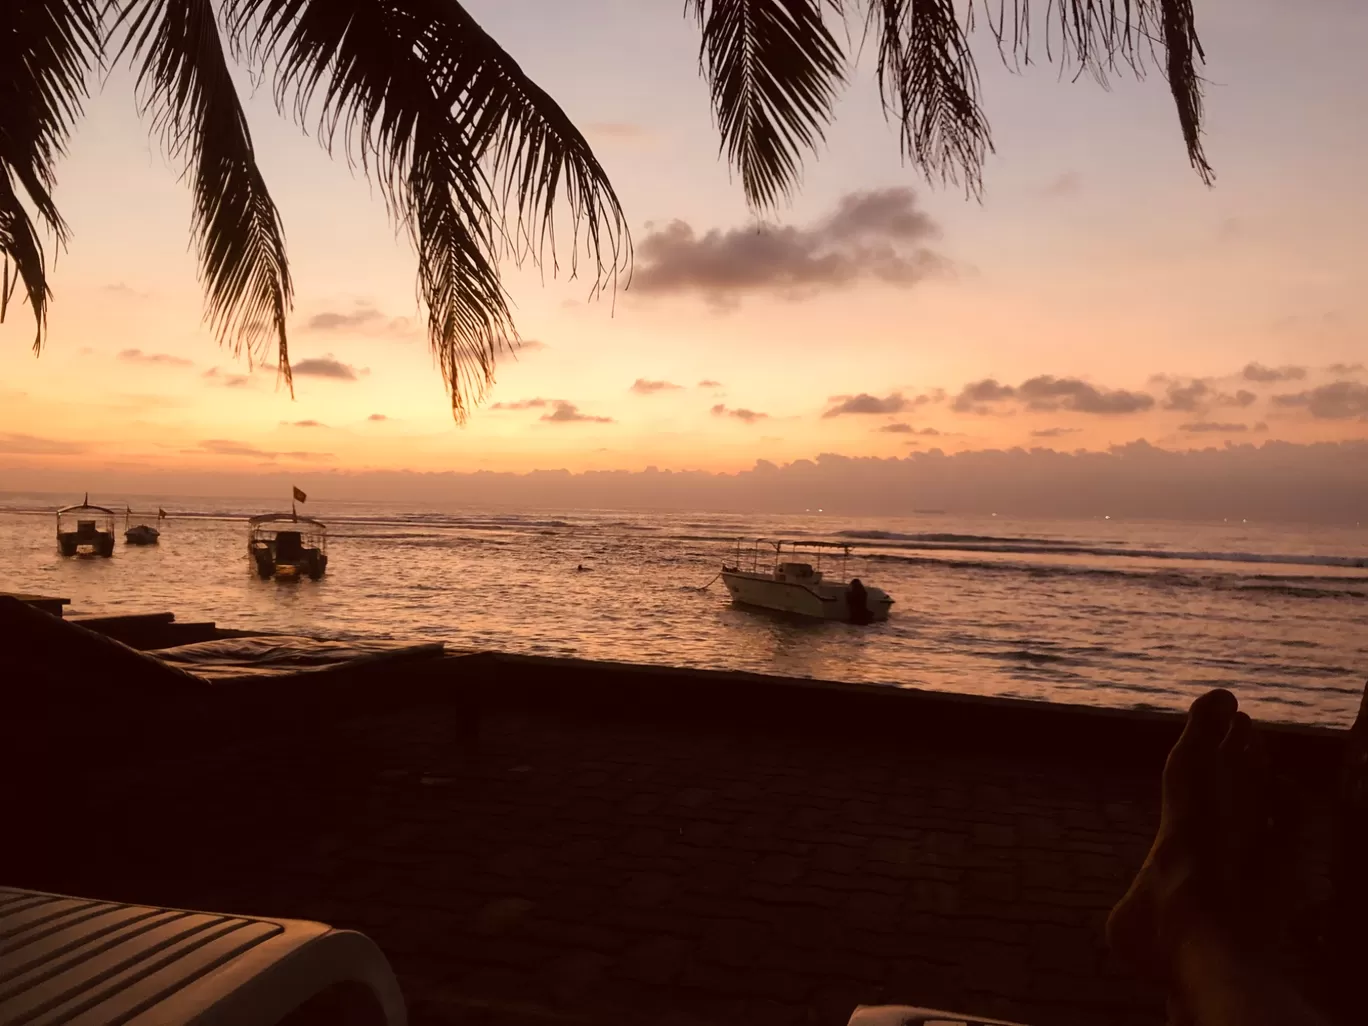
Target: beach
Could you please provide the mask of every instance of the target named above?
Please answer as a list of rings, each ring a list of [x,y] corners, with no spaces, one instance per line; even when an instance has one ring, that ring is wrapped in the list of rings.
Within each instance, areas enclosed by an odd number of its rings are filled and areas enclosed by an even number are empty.
[[[1368,601],[1368,539],[1362,528],[1271,524],[1038,520],[928,513],[905,517],[855,517],[825,512],[767,514],[435,507],[311,499],[302,509],[329,523],[331,560],[323,580],[282,583],[257,581],[246,562],[246,516],[279,507],[277,502],[183,496],[91,496],[116,508],[167,509],[161,544],[141,549],[119,544],[112,560],[63,560],[55,550],[51,510],[69,497],[0,495],[0,589],[58,594],[72,599],[71,616],[164,611],[239,628],[331,637],[445,642],[451,648],[744,671],[1128,709],[1180,709],[1210,686],[1238,687],[1255,715],[1268,721],[1346,725],[1352,717],[1368,657],[1360,626]],[[738,537],[837,541],[855,546],[847,571],[895,597],[891,621],[867,627],[788,620],[732,607],[716,575],[723,559],[733,560]]]

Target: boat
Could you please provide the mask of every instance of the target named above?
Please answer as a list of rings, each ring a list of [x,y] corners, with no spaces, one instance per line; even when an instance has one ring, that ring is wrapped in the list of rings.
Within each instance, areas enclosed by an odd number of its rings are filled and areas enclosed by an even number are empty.
[[[260,578],[307,576],[314,580],[321,578],[326,570],[328,559],[326,552],[326,525],[315,519],[292,513],[267,513],[249,519],[248,551],[256,572]]]
[[[132,509],[126,507],[125,528],[124,535],[126,544],[139,545],[153,545],[159,543],[160,532],[158,528],[144,523],[131,525]],[[165,512],[159,508],[157,516],[158,524],[166,516]]]
[[[63,556],[109,557],[113,555],[114,545],[114,512],[108,508],[90,504],[87,492],[82,503],[59,509],[56,514],[58,547]]]
[[[734,563],[723,565],[720,575],[735,604],[762,608],[819,619],[863,623],[887,620],[894,600],[881,589],[863,584],[858,578],[845,580],[845,569],[852,546],[839,543],[803,542],[801,550],[813,549],[815,563],[801,559],[800,543],[757,539],[746,560],[742,542],[738,541]],[[840,553],[841,573],[835,577],[828,576],[821,568],[822,552]],[[749,569],[742,569],[743,562],[749,562]]]

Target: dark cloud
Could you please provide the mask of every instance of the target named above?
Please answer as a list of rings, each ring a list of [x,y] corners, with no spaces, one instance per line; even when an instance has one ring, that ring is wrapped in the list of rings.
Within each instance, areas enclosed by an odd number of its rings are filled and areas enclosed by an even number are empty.
[[[1015,387],[1001,384],[994,379],[985,379],[965,386],[954,401],[952,408],[959,412],[991,413],[991,405],[1011,400],[1023,403],[1029,410],[1055,412],[1066,411],[1107,416],[1122,415],[1145,411],[1154,406],[1154,398],[1146,393],[1117,389],[1113,390],[1103,389],[1076,378],[1060,378],[1050,375],[1038,375]]]
[[[344,381],[354,381],[369,371],[360,369],[340,361],[329,354],[319,358],[310,358],[294,363],[292,369],[294,376],[316,377]]]
[[[768,419],[768,414],[744,408],[730,408],[722,404],[716,404],[711,409],[711,414],[718,416],[726,416],[740,420],[747,424],[754,423],[760,420]]]
[[[683,387],[671,382],[660,380],[650,380],[638,378],[630,388],[631,392],[641,395],[650,395],[665,391],[679,390]]]
[[[1286,366],[1275,368],[1269,367],[1252,361],[1244,367],[1241,373],[1245,379],[1253,382],[1264,383],[1280,382],[1305,379],[1307,371],[1305,367],[1295,366]]]
[[[305,330],[322,333],[344,333],[374,335],[407,335],[415,332],[415,326],[409,318],[386,315],[371,305],[359,304],[352,309],[345,311],[323,311],[312,316],[305,322]]]
[[[1365,370],[1365,365],[1361,363],[1333,363],[1326,367],[1326,371],[1332,375],[1341,376],[1355,375],[1361,373]]]
[[[551,412],[543,415],[539,420],[556,423],[614,423],[613,419],[609,417],[595,416],[581,413],[575,404],[563,401],[556,401]]]
[[[677,220],[647,233],[636,248],[637,267],[631,284],[634,291],[649,294],[700,294],[717,305],[735,304],[743,294],[765,292],[797,299],[818,291],[875,282],[907,288],[944,269],[947,261],[925,245],[940,235],[936,224],[917,205],[914,192],[904,187],[845,195],[830,215],[808,226],[746,226],[725,230],[711,230],[700,236],[687,223]]]
[[[1306,408],[1313,417],[1324,419],[1347,419],[1358,416],[1368,416],[1368,385],[1350,381],[1340,381],[1297,393],[1273,395],[1272,401],[1275,405],[1292,408],[1299,407]]]
[[[920,396],[910,399],[905,397],[898,391],[881,398],[867,393],[855,395],[840,395],[830,397],[828,401],[835,404],[823,413],[823,418],[832,418],[844,415],[883,415],[903,413],[932,400],[925,396]]]
[[[1014,388],[1000,383],[995,379],[988,378],[965,385],[952,403],[952,408],[957,412],[988,412],[981,404],[997,402],[1013,398],[1016,394]]]
[[[885,433],[912,434],[915,430],[907,423],[898,422],[884,425],[875,430]]]
[[[1039,429],[1031,431],[1031,436],[1037,438],[1055,438],[1078,432],[1081,428],[1071,427],[1050,427],[1052,428]]]
[[[698,382],[698,388],[719,388],[723,387],[720,381],[709,379],[705,379]]]
[[[305,419],[292,422],[281,421],[282,426],[289,426],[305,428],[320,428],[328,426],[317,420],[311,419]]]
[[[1185,433],[1233,433],[1244,432],[1249,429],[1245,423],[1229,423],[1206,421],[1199,421],[1181,424],[1179,430]]]
[[[249,375],[237,374],[224,371],[217,367],[206,370],[201,377],[214,384],[229,388],[239,388],[248,387],[252,380]]]
[[[193,362],[185,358],[163,353],[149,353],[136,348],[121,350],[117,355],[118,359],[125,362],[147,365],[157,365],[183,367],[193,366]]]
[[[373,422],[380,422],[390,420],[387,415],[380,413],[372,413],[367,419]]]
[[[86,444],[42,437],[21,433],[0,433],[0,454],[9,455],[68,455],[88,452],[90,447]]]
[[[1256,394],[1243,388],[1232,394],[1221,392],[1214,388],[1209,379],[1193,379],[1185,383],[1180,380],[1160,378],[1169,382],[1163,408],[1167,410],[1192,413],[1202,413],[1214,407],[1247,407],[1257,400]]]

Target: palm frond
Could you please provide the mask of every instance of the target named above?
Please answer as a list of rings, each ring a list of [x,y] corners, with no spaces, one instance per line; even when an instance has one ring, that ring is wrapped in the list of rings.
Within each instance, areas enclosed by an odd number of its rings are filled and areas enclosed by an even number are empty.
[[[16,282],[9,278],[9,264],[12,259],[34,313],[36,324],[35,350],[41,350],[46,328],[46,305],[50,294],[42,245],[15,186],[22,186],[35,210],[62,247],[68,239],[68,230],[53,200],[54,162],[63,152],[71,126],[82,112],[89,74],[98,63],[102,38],[101,0],[7,0],[0,35],[0,255],[4,264],[0,301],[0,322]]]
[[[823,139],[839,86],[844,82],[845,59],[840,46],[824,22],[820,0],[687,0],[702,29],[699,65],[710,87],[713,106],[729,163],[740,172],[747,201],[758,209],[771,208],[790,195],[799,181],[803,157]]]
[[[1213,184],[1214,172],[1205,157],[1202,141],[1202,79],[1197,69],[1206,57],[1196,30],[1192,0],[1046,0],[1045,59],[1093,77],[1105,85],[1109,75],[1125,68],[1143,79],[1152,64],[1163,70],[1173,96],[1190,162],[1205,184]],[[1035,41],[1032,34],[1032,0],[1013,0],[1010,6],[1001,0],[969,0],[969,22],[975,18],[975,2],[981,3],[1003,59],[1010,64],[1031,63]]]
[[[339,144],[381,189],[393,216],[408,228],[419,254],[419,291],[428,309],[429,339],[450,389],[454,413],[459,421],[490,384],[498,351],[518,338],[496,267],[501,256],[556,261],[555,216],[563,198],[575,231],[570,274],[574,275],[581,240],[596,262],[595,291],[630,264],[630,241],[619,201],[587,142],[564,113],[453,0],[225,0],[230,34],[254,68],[274,71],[277,104],[315,132],[331,153]]]
[[[993,149],[989,127],[978,98],[980,80],[965,32],[958,19],[953,0],[876,0],[869,10],[867,27],[874,28],[878,45],[878,78],[885,109],[898,117],[903,154],[928,176],[956,182],[962,179],[968,192],[977,195],[981,190],[981,173],[986,154]]]
[[[274,341],[280,375],[292,388],[286,322],[293,295],[281,220],[258,167],[248,125],[230,73],[211,0],[135,0],[122,10],[115,27],[126,33],[118,56],[129,50],[140,63],[137,82],[144,112],[150,112],[172,158],[185,162],[194,197],[193,231],[206,293],[206,314],[220,343],[260,355]]]
[[[9,169],[0,167],[0,309],[0,322],[3,318],[17,282],[23,281],[27,298],[35,313],[36,327],[34,351],[40,351],[46,327],[46,310],[51,291],[46,281],[45,260],[41,244],[31,219],[15,191]],[[15,264],[16,278],[10,276],[10,262]]]

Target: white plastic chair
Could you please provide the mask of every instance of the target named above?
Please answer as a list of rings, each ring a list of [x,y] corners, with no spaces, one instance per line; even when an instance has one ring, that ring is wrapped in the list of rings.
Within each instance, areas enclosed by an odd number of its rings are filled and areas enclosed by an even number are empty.
[[[380,949],[363,934],[308,921],[237,916],[109,902],[0,887],[0,1024],[99,1026],[116,1023],[143,1026],[269,1026],[323,1021],[371,1026],[406,1026],[406,1009],[396,978]]]

